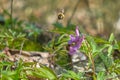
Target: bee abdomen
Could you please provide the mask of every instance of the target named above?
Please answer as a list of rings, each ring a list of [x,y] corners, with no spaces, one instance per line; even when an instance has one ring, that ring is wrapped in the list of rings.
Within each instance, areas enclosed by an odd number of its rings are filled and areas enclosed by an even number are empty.
[[[58,14],[58,19],[61,20],[65,17],[64,16],[63,14]]]

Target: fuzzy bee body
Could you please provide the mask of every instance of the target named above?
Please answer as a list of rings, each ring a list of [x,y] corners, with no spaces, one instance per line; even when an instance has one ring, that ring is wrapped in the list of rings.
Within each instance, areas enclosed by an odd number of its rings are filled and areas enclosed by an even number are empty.
[[[57,16],[58,20],[63,20],[65,16],[64,15],[64,9],[59,9],[58,12],[58,16],[57,14],[58,18]]]
[[[64,19],[64,14],[63,13],[59,13],[58,16],[58,20],[60,20]]]

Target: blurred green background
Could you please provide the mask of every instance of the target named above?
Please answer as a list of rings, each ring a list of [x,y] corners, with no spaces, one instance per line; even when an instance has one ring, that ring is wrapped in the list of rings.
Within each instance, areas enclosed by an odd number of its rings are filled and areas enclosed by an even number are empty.
[[[88,34],[95,36],[101,36],[107,38],[111,34],[109,33],[114,33],[117,39],[119,40],[120,34],[120,1],[118,0],[13,0],[13,18],[14,18],[21,21],[28,22],[26,23],[36,25],[31,28],[32,29],[34,29],[34,27],[37,27],[36,32],[37,30],[38,29],[49,30],[53,29],[53,22],[54,24],[57,20],[57,9],[64,9],[65,13],[65,17],[62,21],[62,23],[64,26],[68,26],[70,24],[74,24],[79,26],[81,31]],[[5,13],[5,10],[9,12],[7,13],[10,13],[11,7],[11,0],[0,0],[0,21],[5,20],[9,18]],[[52,37],[48,34],[50,33],[45,33],[45,35],[49,35],[49,37]],[[31,32],[33,31],[28,30]],[[3,18],[4,16],[4,20]],[[20,27],[19,25],[18,27]]]

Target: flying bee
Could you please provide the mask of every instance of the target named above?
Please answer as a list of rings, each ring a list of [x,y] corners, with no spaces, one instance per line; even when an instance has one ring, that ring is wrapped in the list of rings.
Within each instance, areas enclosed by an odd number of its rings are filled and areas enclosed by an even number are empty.
[[[57,16],[58,20],[63,20],[65,16],[64,15],[64,9],[59,9],[58,11],[58,15]]]

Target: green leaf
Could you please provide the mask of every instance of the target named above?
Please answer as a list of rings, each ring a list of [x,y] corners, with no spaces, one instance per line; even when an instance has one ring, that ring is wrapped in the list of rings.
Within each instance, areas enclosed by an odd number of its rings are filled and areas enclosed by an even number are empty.
[[[74,73],[76,72],[71,71],[67,71],[67,73],[63,73],[63,76],[67,78],[70,78],[76,80],[80,80],[80,79],[82,75],[80,73],[78,74]]]
[[[109,44],[104,44],[100,46],[99,45],[96,49],[96,52],[93,53],[93,57],[97,56],[97,55],[110,46]]]
[[[99,72],[97,75],[97,80],[105,80],[105,73],[103,72]]]
[[[90,45],[92,49],[92,53],[95,53],[97,49],[95,48],[97,48],[97,44],[95,42],[93,37],[89,36],[87,36],[87,41]]]
[[[102,61],[107,69],[108,68],[113,64],[113,59],[109,56],[107,56],[107,54],[100,53],[99,55],[102,60]]]
[[[57,77],[55,73],[49,68],[45,66],[40,67],[42,68],[35,68],[35,71],[33,71],[33,76],[39,77],[40,78],[44,78],[52,80],[57,80]]]
[[[94,39],[96,43],[101,44],[108,44],[109,42],[107,40],[97,37],[94,38]]]
[[[58,28],[63,28],[63,25],[62,24],[57,22],[58,23],[54,23],[53,25]]]
[[[112,32],[109,38],[109,42],[112,43],[115,38]]]
[[[65,37],[69,35],[66,34],[63,34],[59,37],[58,42],[59,42]]]
[[[11,62],[1,61],[3,62],[0,62],[1,65],[2,63],[2,66],[10,66],[14,64]]]
[[[115,49],[120,49],[120,48],[117,41],[115,39],[115,43],[113,47]]]
[[[1,76],[2,80],[15,80],[13,79],[15,74],[16,74],[16,71],[1,71],[2,78]],[[17,79],[17,78],[16,77],[16,79]]]
[[[105,49],[111,45],[108,44],[103,44],[102,46],[98,46],[97,50],[98,48],[98,50],[96,51],[101,52]]]
[[[108,56],[110,56],[112,52],[113,48],[114,47],[110,45],[108,49]]]

